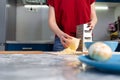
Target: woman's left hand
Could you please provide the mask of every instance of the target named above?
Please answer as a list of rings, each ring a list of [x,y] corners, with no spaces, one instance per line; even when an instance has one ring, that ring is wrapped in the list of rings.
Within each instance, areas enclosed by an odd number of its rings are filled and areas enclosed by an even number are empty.
[[[92,20],[88,23],[88,26],[89,30],[93,30],[96,24],[96,21]]]

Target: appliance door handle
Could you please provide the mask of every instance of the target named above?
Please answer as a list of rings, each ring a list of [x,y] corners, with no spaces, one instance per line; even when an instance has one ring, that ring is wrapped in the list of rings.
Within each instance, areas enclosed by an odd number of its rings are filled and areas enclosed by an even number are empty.
[[[23,47],[22,50],[32,50],[32,47]]]

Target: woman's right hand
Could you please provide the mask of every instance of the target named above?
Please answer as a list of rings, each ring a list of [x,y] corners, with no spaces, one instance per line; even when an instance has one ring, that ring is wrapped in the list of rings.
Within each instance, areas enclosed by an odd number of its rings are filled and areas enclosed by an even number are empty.
[[[72,38],[72,36],[70,36],[62,31],[61,30],[57,24],[56,22],[55,13],[54,7],[49,5],[49,20],[48,20],[51,30],[60,38],[62,45],[66,48],[69,46],[70,42],[70,41]]]
[[[73,37],[69,35],[63,32],[63,33],[59,35],[59,37],[63,46],[66,48],[70,45],[72,38]]]

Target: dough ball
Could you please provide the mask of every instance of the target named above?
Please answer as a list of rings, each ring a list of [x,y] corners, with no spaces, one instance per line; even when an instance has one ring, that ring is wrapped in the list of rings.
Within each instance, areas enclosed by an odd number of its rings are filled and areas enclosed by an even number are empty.
[[[110,59],[112,55],[112,51],[110,47],[106,44],[103,42],[94,42],[96,43],[92,44],[88,50],[88,55],[93,59],[99,61],[106,61]]]

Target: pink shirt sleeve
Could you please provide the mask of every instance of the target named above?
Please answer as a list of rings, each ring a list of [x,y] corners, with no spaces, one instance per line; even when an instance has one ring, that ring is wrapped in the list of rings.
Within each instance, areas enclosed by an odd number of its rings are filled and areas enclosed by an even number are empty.
[[[54,0],[47,0],[47,5],[55,6],[54,5]]]

